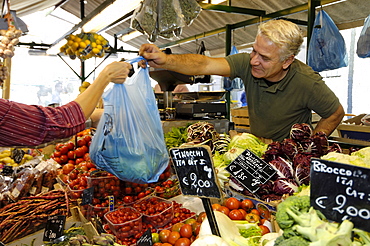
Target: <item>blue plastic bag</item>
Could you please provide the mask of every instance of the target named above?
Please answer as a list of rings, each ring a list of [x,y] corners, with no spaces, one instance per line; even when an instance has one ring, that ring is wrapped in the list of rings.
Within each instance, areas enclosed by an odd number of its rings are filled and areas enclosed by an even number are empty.
[[[92,160],[98,167],[115,175],[121,180],[138,183],[149,183],[158,181],[159,176],[165,169],[168,166],[169,158],[168,152],[165,144],[163,131],[154,94],[151,85],[148,68],[139,68],[137,72],[123,84],[114,84],[114,86],[103,94],[104,108],[104,113],[100,120],[90,147],[90,156]],[[139,57],[127,62],[134,63],[144,58]]]
[[[360,36],[357,43],[357,48],[356,52],[359,58],[365,58],[370,57],[370,14],[365,20],[364,25],[360,34]]]
[[[340,68],[348,66],[348,58],[346,49],[345,42],[336,25],[325,11],[321,10],[317,15],[314,22],[314,30],[313,30],[309,45],[308,54],[307,64],[312,67],[314,71],[318,72]]]

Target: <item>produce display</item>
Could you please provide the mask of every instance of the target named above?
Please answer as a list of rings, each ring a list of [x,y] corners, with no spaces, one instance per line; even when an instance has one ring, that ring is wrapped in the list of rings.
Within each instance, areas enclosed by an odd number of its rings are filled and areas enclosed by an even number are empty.
[[[210,147],[214,166],[220,186],[225,196],[215,201],[211,205],[221,237],[213,235],[204,207],[200,210],[195,200],[182,200],[180,181],[172,170],[171,161],[156,183],[141,184],[119,180],[116,176],[97,168],[89,156],[89,147],[94,134],[94,129],[87,129],[79,133],[68,141],[56,144],[52,153],[42,157],[42,151],[23,150],[22,160],[13,156],[18,150],[6,148],[0,150],[1,163],[0,170],[0,242],[8,243],[45,228],[46,221],[50,215],[64,215],[71,216],[70,208],[78,208],[84,218],[99,227],[99,235],[86,235],[83,227],[76,226],[65,231],[63,239],[58,242],[51,242],[46,245],[121,245],[134,246],[149,229],[154,246],[222,245],[229,246],[244,245],[248,246],[291,245],[368,245],[370,241],[370,233],[354,228],[352,221],[345,220],[341,223],[328,221],[321,212],[310,207],[309,186],[310,157],[315,157],[359,166],[368,167],[370,159],[370,147],[359,149],[350,148],[349,154],[344,154],[339,145],[329,146],[326,136],[320,133],[312,135],[312,129],[306,124],[297,124],[292,127],[290,138],[283,141],[266,144],[254,135],[247,133],[238,134],[232,137],[225,133],[218,133],[212,124],[205,122],[198,122],[184,127],[174,128],[164,135],[168,148],[206,145]],[[262,159],[276,171],[275,175],[255,193],[251,193],[235,180],[224,168],[247,149]],[[84,194],[85,190],[91,190],[91,198],[86,202]]]
[[[6,30],[0,30],[0,35],[3,36],[0,43],[0,57],[4,58],[11,58],[14,56],[15,44],[16,46],[19,42],[19,38],[22,34],[22,31],[17,29],[13,27]]]
[[[94,57],[104,57],[105,53],[109,48],[109,43],[104,37],[99,34],[95,33],[81,33],[76,35],[72,34],[66,37],[67,43],[60,47],[60,52],[63,53],[73,59],[80,58],[78,59],[85,60]]]

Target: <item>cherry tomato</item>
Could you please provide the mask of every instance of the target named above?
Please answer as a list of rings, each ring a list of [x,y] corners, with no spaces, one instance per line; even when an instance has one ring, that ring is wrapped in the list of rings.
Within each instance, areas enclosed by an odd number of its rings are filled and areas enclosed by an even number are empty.
[[[69,159],[73,159],[74,160],[76,158],[75,151],[71,150],[69,151],[68,151],[67,155]]]
[[[86,152],[83,148],[80,147],[75,150],[76,157],[83,157]]]
[[[242,214],[243,216],[243,218],[244,220],[247,213],[245,210],[240,208],[239,210]]]
[[[260,216],[260,212],[256,209],[252,209],[251,211],[250,209],[250,213],[256,214],[256,215]]]
[[[225,202],[225,206],[229,209],[231,210],[235,209],[239,209],[240,205],[241,202],[237,199],[234,197],[229,197],[231,198],[227,198]]]
[[[61,154],[63,155],[64,154],[68,154],[66,153],[70,150],[69,149],[68,147],[64,145],[64,147],[63,145],[60,149]]]
[[[73,150],[75,146],[73,142],[69,142],[65,145],[67,146],[69,150]]]

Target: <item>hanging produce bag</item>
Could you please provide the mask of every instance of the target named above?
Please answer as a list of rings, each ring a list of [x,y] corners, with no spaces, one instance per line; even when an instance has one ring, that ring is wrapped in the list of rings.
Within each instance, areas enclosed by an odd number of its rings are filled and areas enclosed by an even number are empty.
[[[360,34],[360,36],[357,43],[357,48],[356,52],[358,56],[358,57],[363,58],[370,57],[370,14],[365,20],[364,25]]]
[[[346,50],[345,42],[337,27],[333,21],[330,17],[325,11],[321,10],[315,18],[314,27],[310,41],[309,45],[308,54],[308,65],[312,67],[314,71],[318,72],[340,68],[348,66],[348,58]]]
[[[137,9],[135,9],[131,22],[130,27],[148,36],[148,41],[155,42],[159,36],[163,38],[172,40],[180,37],[183,27],[190,25],[199,14],[202,9],[196,0],[144,0]]]
[[[158,181],[159,176],[165,169],[168,165],[169,159],[168,152],[165,144],[163,131],[154,94],[151,85],[148,68],[141,68],[130,78],[128,78],[124,84],[116,84],[109,90],[105,92],[103,96],[104,104],[104,113],[100,121],[90,147],[90,156],[93,161],[98,167],[115,175],[122,180],[137,183],[149,183]],[[140,57],[130,61],[130,63],[137,62],[144,58]]]
[[[244,88],[244,86],[243,81],[239,78],[235,78],[232,80],[228,77],[224,77],[224,89],[227,91],[232,91],[234,89],[240,89]],[[239,53],[236,47],[233,45],[232,47],[229,55],[239,54],[237,53]]]

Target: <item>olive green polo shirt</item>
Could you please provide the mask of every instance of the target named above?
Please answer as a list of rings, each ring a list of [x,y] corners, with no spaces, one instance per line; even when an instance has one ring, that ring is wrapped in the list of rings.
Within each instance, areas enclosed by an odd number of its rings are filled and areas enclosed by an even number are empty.
[[[297,60],[292,63],[286,76],[279,82],[269,87],[263,79],[254,78],[251,73],[250,59],[250,55],[246,53],[241,53],[226,57],[231,69],[230,78],[240,77],[244,82],[249,112],[251,133],[257,136],[280,141],[290,137],[290,130],[292,125],[296,123],[307,123],[311,125],[312,117],[312,111],[316,112],[320,117],[327,118],[336,111],[340,104],[339,100],[331,90],[325,83],[320,75],[312,70],[309,66]]]

